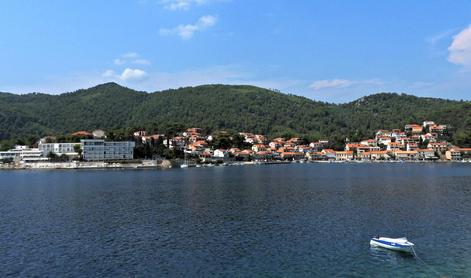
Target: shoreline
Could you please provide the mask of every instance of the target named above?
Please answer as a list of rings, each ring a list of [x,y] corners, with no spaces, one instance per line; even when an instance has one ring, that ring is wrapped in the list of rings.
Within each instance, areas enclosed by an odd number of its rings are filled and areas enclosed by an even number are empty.
[[[175,161],[162,165],[165,163],[159,163],[155,160],[145,160],[139,163],[124,163],[92,162],[80,162],[76,161],[72,162],[52,162],[30,163],[25,163],[18,165],[4,164],[0,166],[0,171],[5,170],[88,170],[95,169],[99,170],[110,169],[123,170],[138,169],[154,169],[158,170],[165,169],[173,169],[219,167],[240,166],[273,165],[300,164],[379,164],[413,163],[454,164],[462,164],[471,163],[471,160],[465,161],[446,161],[440,160],[436,161],[396,160],[356,161],[323,161],[319,160],[309,161],[258,161],[236,162],[229,162],[218,164],[211,163],[207,164],[191,164],[186,167],[183,167]]]

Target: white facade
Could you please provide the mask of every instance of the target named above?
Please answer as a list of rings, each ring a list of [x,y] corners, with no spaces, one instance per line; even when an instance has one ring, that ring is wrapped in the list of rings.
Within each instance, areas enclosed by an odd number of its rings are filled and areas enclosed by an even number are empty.
[[[92,133],[94,138],[98,138],[96,139],[102,138],[106,138],[106,135],[104,131],[99,129],[95,130]]]
[[[87,161],[93,161],[116,160],[129,160],[133,159],[135,142],[130,141],[114,142],[95,139],[93,140],[81,140],[81,143],[83,159]]]
[[[63,155],[64,154],[70,156],[77,156],[78,154],[75,150],[76,145],[80,146],[80,143],[41,143],[41,141],[38,145],[39,150],[43,151],[44,156],[46,156],[50,154],[48,153],[53,153],[59,156]]]
[[[0,160],[6,159],[10,159],[23,162],[33,162],[49,160],[47,158],[43,157],[43,152],[37,148],[28,148],[20,147],[16,146],[15,149],[0,152]]]
[[[218,158],[227,158],[228,156],[228,152],[226,150],[216,149],[215,151],[214,149],[213,157]]]

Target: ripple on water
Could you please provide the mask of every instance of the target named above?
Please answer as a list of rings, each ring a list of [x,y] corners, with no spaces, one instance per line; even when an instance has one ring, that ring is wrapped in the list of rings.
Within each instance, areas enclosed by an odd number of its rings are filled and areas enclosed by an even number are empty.
[[[395,237],[406,236],[415,243],[421,259],[444,275],[456,277],[471,276],[471,186],[470,165],[402,164],[363,164],[359,165],[337,164],[298,164],[251,167],[233,167],[160,171],[44,171],[0,172],[0,255],[0,276],[58,276],[63,277],[118,276],[149,276],[196,277],[200,276],[265,277],[433,277],[434,273],[414,257],[386,250],[370,248],[369,241],[372,235],[378,234]]]

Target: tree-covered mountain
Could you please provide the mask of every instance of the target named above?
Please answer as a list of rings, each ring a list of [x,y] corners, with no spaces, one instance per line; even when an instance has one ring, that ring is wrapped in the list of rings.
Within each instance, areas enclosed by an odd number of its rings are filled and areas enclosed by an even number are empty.
[[[207,85],[195,87],[189,87],[152,93],[140,92],[112,83],[106,83],[95,87],[61,95],[33,94],[19,95],[0,92],[0,140],[35,137],[53,134],[57,135],[70,133],[79,130],[90,130],[98,128],[109,130],[127,128],[143,128],[159,132],[171,126],[189,127],[196,126],[204,128],[209,131],[228,129],[266,134],[272,136],[287,134],[315,137],[342,138],[348,137],[354,139],[371,136],[377,128],[402,128],[406,123],[419,122],[427,119],[451,125],[458,136],[466,139],[471,129],[471,102],[415,97],[415,96],[385,93],[368,96],[347,104],[332,104],[314,101],[303,97],[284,94],[252,86]]]

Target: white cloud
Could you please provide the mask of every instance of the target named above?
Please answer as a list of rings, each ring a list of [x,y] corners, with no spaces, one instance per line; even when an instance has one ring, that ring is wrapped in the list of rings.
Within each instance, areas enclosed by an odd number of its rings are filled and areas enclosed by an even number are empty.
[[[193,24],[179,25],[173,28],[160,28],[160,35],[178,35],[181,39],[186,40],[191,39],[196,32],[204,30],[215,25],[217,21],[217,17],[210,15],[206,15],[199,18],[196,23]]]
[[[138,65],[150,65],[150,61],[141,57],[138,53],[134,52],[130,52],[121,55],[113,61],[115,65],[135,64]]]
[[[327,79],[323,80],[319,80],[312,82],[309,86],[309,88],[319,91],[325,89],[336,89],[349,88],[349,87],[366,85],[375,86],[379,86],[384,85],[384,82],[378,79],[359,80],[337,79]]]
[[[133,64],[142,65],[149,65],[150,63],[150,61],[145,59],[139,58],[140,59],[136,59],[132,61]]]
[[[448,60],[449,62],[466,66],[471,66],[471,25],[470,25],[455,36],[454,36],[453,40],[451,44],[448,48],[449,53]]]
[[[138,69],[126,68],[121,74],[118,78],[124,81],[134,81],[141,80],[147,77],[148,74],[144,71],[140,69]]]
[[[429,45],[434,46],[439,43],[445,40],[448,40],[452,35],[452,34],[456,32],[456,29],[448,29],[450,30],[446,30],[439,33],[437,33],[427,38],[426,37],[426,41]]]
[[[117,65],[121,65],[125,64],[125,60],[124,60],[120,58],[116,58],[115,60],[114,58],[114,64]]]
[[[343,88],[348,87],[354,84],[355,82],[350,80],[342,79],[334,79],[332,80],[318,80],[313,82],[309,87],[315,90],[329,89],[334,88]]]
[[[206,4],[210,1],[208,0],[163,0],[159,2],[163,5],[163,7],[168,10],[174,11],[179,10],[186,10],[190,9],[193,5],[201,5]]]

